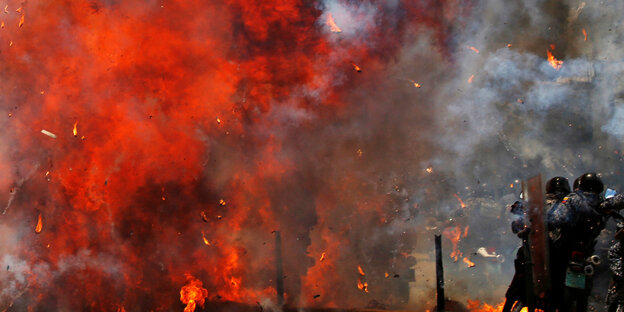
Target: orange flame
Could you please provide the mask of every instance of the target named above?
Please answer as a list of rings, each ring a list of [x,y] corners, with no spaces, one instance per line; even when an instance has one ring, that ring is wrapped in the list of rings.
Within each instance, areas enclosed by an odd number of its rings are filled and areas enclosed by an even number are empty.
[[[585,28],[584,29],[583,27],[582,32],[584,36],[584,41],[587,41],[588,37],[588,36],[587,32]]]
[[[74,137],[77,137],[78,132],[77,131],[77,125],[78,121],[76,121],[73,126],[73,133]]]
[[[449,227],[447,228],[443,231],[443,235],[451,241],[453,247],[450,256],[453,260],[453,261],[457,262],[460,257],[462,257],[462,253],[459,249],[458,246],[459,240],[460,242],[462,232],[459,226],[455,226],[457,227]]]
[[[354,68],[357,72],[361,72],[361,68],[357,65],[354,63],[352,63],[352,64]]]
[[[558,70],[562,67],[563,61],[559,60],[556,59],[553,55],[550,50],[547,50],[547,56],[549,64],[555,69]],[[551,45],[551,50],[554,50],[555,45]]]
[[[357,283],[358,289],[359,289],[367,293],[369,292],[368,287],[368,283],[366,282],[362,282],[360,278],[358,278],[358,285]]]
[[[467,237],[468,232],[469,228],[469,226],[466,226],[464,230],[463,236],[464,238]]]
[[[208,291],[202,287],[203,283],[189,274],[186,275],[188,281],[187,285],[183,286],[180,292],[180,299],[183,303],[187,305],[184,310],[184,312],[191,312],[195,311],[196,306],[198,303],[203,307],[205,300],[208,295]]]
[[[363,270],[359,264],[358,267],[358,271],[361,276],[365,276],[365,274]]]
[[[38,220],[37,224],[35,228],[35,233],[39,234],[42,230],[42,216],[40,212],[38,216]]]
[[[467,81],[468,83],[472,83],[472,82],[474,78],[474,74],[472,75],[471,75]]]
[[[470,267],[474,267],[475,265],[475,263],[471,261],[466,257],[464,257],[463,260],[463,262],[467,264],[469,268]]]
[[[220,199],[219,204],[222,206],[226,206],[226,202],[222,199]]]
[[[325,256],[326,254],[324,251],[321,255],[320,260],[319,258],[319,262],[323,262],[325,260]]]
[[[501,311],[504,305],[504,301],[500,303],[495,306],[490,305],[486,303],[482,303],[478,300],[472,300],[468,299],[467,307],[470,312],[496,312]]]
[[[332,15],[330,14],[328,14],[326,24],[330,27],[330,31],[335,33],[339,33],[342,32],[341,28],[337,26],[337,25],[334,20]]]
[[[19,23],[18,27],[19,26],[21,28],[23,26],[25,17],[22,13]]]
[[[453,194],[459,202],[462,209],[465,208],[466,208],[466,206],[462,199],[457,195],[459,194]]]

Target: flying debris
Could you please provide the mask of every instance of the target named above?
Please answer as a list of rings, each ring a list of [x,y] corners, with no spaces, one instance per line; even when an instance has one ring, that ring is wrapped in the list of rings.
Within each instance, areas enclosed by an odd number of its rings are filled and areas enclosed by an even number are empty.
[[[428,167],[424,170],[428,173],[431,174],[433,172],[433,168],[430,166],[431,167]]]
[[[220,206],[226,206],[226,202],[222,199],[221,198],[219,202]]]
[[[339,33],[342,32],[341,28],[337,26],[337,25],[335,22],[331,13],[328,13],[327,16],[326,24],[330,27],[330,31],[335,33]]]
[[[352,63],[352,64],[354,68],[354,70],[358,71],[356,72],[361,72],[361,68],[357,65],[354,63]]]
[[[55,134],[44,129],[42,129],[41,132],[42,133],[45,135],[46,135],[54,139],[58,138],[57,137]]]
[[[326,254],[324,251],[321,255],[320,260],[319,258],[319,262],[323,262],[325,260],[325,256]]]
[[[584,36],[584,41],[587,41],[588,40],[588,36],[587,32],[585,28],[584,29],[583,27],[582,32]]]
[[[20,28],[22,27],[24,23],[25,16],[26,15],[22,14],[18,25]]]
[[[202,236],[204,244],[208,246],[211,246],[211,244],[209,240],[205,237],[205,234],[202,230]]]

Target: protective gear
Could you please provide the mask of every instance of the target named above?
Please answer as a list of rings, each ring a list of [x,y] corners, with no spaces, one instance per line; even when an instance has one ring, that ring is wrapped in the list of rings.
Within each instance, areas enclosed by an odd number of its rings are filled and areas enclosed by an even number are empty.
[[[596,173],[590,172],[591,173],[586,173],[582,175],[578,178],[578,189],[583,192],[587,192],[599,194],[599,193],[603,192],[604,188],[604,184],[600,178]]]
[[[571,192],[568,179],[567,179],[563,177],[554,177],[547,181],[546,186],[546,193],[549,194],[563,194],[565,195],[570,193]]]
[[[608,265],[613,274],[612,280],[608,291],[606,300],[609,312],[614,312],[624,307],[624,247],[621,239],[611,246],[608,252]],[[619,224],[617,229],[621,230],[621,224]]]

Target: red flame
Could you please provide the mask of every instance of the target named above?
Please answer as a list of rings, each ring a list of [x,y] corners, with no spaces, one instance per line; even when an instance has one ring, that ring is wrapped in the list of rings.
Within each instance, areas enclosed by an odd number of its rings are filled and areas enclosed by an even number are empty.
[[[549,63],[554,69],[558,70],[562,67],[563,61],[559,60],[556,59],[553,55],[551,51],[552,49],[554,52],[555,46],[556,45],[552,44],[550,46],[550,50],[547,50],[547,59]]]

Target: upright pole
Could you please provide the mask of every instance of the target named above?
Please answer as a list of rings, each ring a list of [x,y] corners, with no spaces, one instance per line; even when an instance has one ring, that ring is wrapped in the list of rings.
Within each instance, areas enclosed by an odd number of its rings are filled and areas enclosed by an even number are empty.
[[[436,271],[437,293],[437,312],[441,312],[445,311],[445,303],[444,288],[443,265],[442,260],[441,237],[440,235],[435,235],[435,241],[436,263]]]
[[[283,268],[281,246],[281,236],[280,231],[275,231],[275,246],[276,268],[276,283],[277,299],[277,303],[279,307],[283,306],[284,302],[284,287]]]

